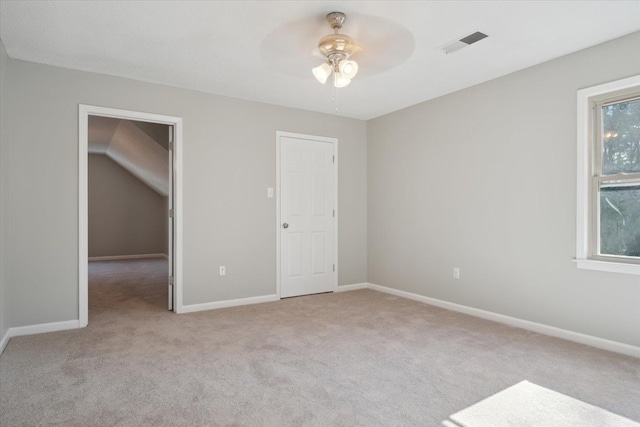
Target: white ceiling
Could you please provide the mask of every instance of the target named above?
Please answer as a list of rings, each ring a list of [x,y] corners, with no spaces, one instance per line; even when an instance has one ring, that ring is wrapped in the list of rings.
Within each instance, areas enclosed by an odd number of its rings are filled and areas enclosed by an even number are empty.
[[[355,59],[361,64],[360,73],[347,88],[336,90],[337,114],[360,119],[369,119],[640,30],[640,1],[404,1],[224,1],[210,2],[164,1],[4,1],[0,1],[0,36],[11,58],[112,75],[301,109],[336,114],[332,86],[318,84],[309,70],[322,61],[312,53],[319,39],[332,31],[323,19],[327,13],[336,10],[348,14],[342,33],[350,34],[363,49]],[[477,30],[487,33],[490,37],[450,55],[442,54],[439,47]]]

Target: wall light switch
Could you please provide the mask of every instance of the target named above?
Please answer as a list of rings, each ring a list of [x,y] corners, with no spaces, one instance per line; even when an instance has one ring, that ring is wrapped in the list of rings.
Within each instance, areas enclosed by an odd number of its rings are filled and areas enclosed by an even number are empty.
[[[226,274],[226,267],[224,266],[220,266],[219,269],[219,275],[221,276],[225,276]]]
[[[456,279],[460,279],[460,268],[453,268],[453,278]]]
[[[269,198],[273,198],[274,196],[274,189],[272,187],[268,187],[267,192],[267,197]]]

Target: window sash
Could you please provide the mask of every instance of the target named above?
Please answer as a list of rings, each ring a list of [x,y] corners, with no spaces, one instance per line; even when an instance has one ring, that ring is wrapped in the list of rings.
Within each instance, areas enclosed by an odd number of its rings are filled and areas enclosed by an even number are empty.
[[[640,257],[634,257],[622,255],[601,254],[601,227],[600,188],[616,188],[640,185],[640,173],[620,173],[613,175],[603,175],[602,155],[604,147],[603,122],[602,111],[604,107],[625,101],[631,101],[640,99],[640,94],[637,87],[608,94],[604,96],[592,99],[592,125],[591,144],[592,151],[591,160],[592,177],[589,194],[590,200],[590,221],[589,240],[590,258],[598,260],[611,261],[635,264],[640,264]]]
[[[601,254],[601,233],[600,190],[603,188],[620,188],[636,186],[640,186],[640,174],[618,174],[614,176],[594,176],[591,183],[591,211],[592,225],[590,235],[590,245],[591,251],[590,258],[601,260],[610,260],[618,262],[623,262],[635,264],[640,264],[640,257],[610,254]]]
[[[625,101],[631,101],[640,100],[640,93],[637,88],[630,90],[619,91],[615,95],[597,99],[592,102],[593,120],[594,120],[593,127],[592,142],[593,156],[592,168],[594,176],[613,176],[611,175],[603,175],[602,171],[603,167],[602,163],[603,143],[603,131],[602,126],[603,124],[602,109],[607,106]]]

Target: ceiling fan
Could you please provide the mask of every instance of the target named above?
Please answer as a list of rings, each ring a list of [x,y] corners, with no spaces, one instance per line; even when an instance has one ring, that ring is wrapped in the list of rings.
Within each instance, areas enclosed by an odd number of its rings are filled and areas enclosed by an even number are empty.
[[[325,84],[328,78],[333,74],[333,83],[336,88],[347,87],[358,72],[358,66],[357,62],[351,59],[353,55],[361,50],[355,43],[351,37],[345,34],[338,33],[346,19],[346,15],[341,12],[331,12],[325,18],[335,32],[321,38],[318,44],[319,53],[327,60],[324,63],[312,69],[312,73],[321,84]]]
[[[310,71],[315,68],[321,83],[331,80],[331,87],[335,84],[336,61],[340,72],[340,62],[344,61],[342,74],[337,77],[350,75],[349,79],[353,79],[354,75],[352,67],[358,67],[357,79],[369,79],[401,65],[413,54],[415,42],[412,34],[406,27],[386,17],[355,13],[350,13],[345,24],[345,13],[335,12],[329,14],[313,15],[304,15],[294,20],[279,25],[265,37],[260,46],[260,57],[272,69],[277,71],[278,75],[285,75],[309,83]],[[327,43],[338,37],[342,37],[342,43],[336,43],[337,48],[329,47]],[[338,77],[338,84],[343,86],[349,83]],[[341,34],[341,25],[349,35]],[[333,57],[334,63],[330,61],[329,56]],[[329,32],[334,33],[322,37]],[[337,25],[334,29],[334,20]]]

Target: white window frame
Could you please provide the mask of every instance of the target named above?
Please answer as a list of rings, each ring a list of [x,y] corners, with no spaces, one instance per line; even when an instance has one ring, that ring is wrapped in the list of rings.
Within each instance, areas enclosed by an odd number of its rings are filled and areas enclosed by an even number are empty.
[[[623,91],[630,93],[636,89],[640,92],[640,75],[584,89],[578,91],[577,96],[577,202],[576,261],[577,268],[640,275],[640,264],[626,258],[617,259],[613,256],[598,256],[596,248],[597,238],[597,191],[594,187],[597,171],[596,161],[600,158],[596,151],[597,145],[595,138],[595,120],[596,116],[595,105],[609,98],[613,99]]]

